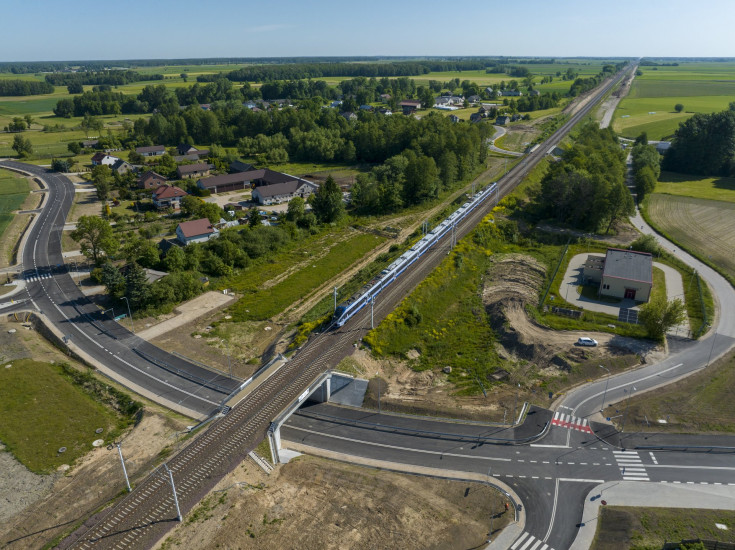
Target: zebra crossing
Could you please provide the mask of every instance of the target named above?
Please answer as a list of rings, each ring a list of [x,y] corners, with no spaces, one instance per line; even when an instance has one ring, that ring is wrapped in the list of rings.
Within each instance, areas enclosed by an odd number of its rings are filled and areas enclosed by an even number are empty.
[[[551,424],[557,426],[586,433],[592,434],[593,432],[589,426],[587,420],[556,411],[554,415]]]
[[[645,469],[644,465],[640,457],[636,451],[613,451],[615,459],[619,467],[624,480],[637,481],[650,481]]]
[[[51,274],[41,274],[37,275],[33,274],[35,275],[27,275],[24,279],[28,282],[38,282],[38,281],[51,278]]]
[[[554,550],[549,545],[545,543],[540,539],[538,539],[529,533],[525,531],[514,543],[510,548],[512,550]]]

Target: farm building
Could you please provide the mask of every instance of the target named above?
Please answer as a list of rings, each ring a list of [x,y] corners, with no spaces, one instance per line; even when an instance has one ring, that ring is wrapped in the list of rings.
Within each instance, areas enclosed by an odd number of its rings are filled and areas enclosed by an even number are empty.
[[[213,165],[206,163],[196,163],[194,164],[177,166],[177,174],[180,179],[187,179],[198,178],[209,175]]]
[[[304,180],[295,180],[286,182],[257,187],[252,191],[252,199],[262,205],[269,205],[287,202],[298,196],[305,199],[315,191],[316,186]]]
[[[162,156],[165,152],[165,146],[161,145],[155,145],[151,146],[138,147],[135,149],[136,153],[137,153],[143,156]]]
[[[630,299],[641,302],[646,302],[650,297],[652,286],[652,255],[648,253],[619,249],[608,249],[605,257],[590,255],[584,265],[583,270],[583,278],[585,282],[599,283],[599,293],[606,296],[610,296],[622,299]]]
[[[213,193],[219,193],[243,189],[253,187],[267,186],[277,184],[296,181],[303,182],[313,186],[312,182],[286,174],[267,169],[261,169],[231,174],[220,175],[202,179],[197,182],[198,187],[209,190]]]
[[[421,107],[421,102],[417,100],[404,100],[400,102],[400,105],[404,115],[409,115],[411,114]]]
[[[194,220],[180,223],[176,229],[177,238],[182,244],[187,245],[191,243],[204,242],[210,239],[218,236],[219,232],[207,218]]]

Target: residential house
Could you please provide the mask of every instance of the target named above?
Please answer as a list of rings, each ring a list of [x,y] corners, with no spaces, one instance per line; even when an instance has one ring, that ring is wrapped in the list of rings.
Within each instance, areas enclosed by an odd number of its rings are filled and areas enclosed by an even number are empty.
[[[176,229],[176,234],[179,241],[185,246],[191,243],[205,242],[218,236],[219,232],[206,217],[199,219],[180,223]]]
[[[391,94],[387,94],[387,93],[385,94],[380,94],[380,97],[381,101],[386,102],[390,101],[392,97]]]
[[[453,114],[449,116],[449,120],[454,123],[456,123],[460,122],[460,118],[457,116]]]
[[[499,96],[512,97],[518,97],[524,95],[518,90],[507,89],[497,92],[498,97]]]
[[[400,102],[400,105],[404,115],[409,115],[413,113],[421,107],[421,102],[417,100],[404,100]]]
[[[599,293],[603,295],[643,302],[649,301],[652,285],[652,255],[648,253],[621,249],[608,249],[600,268],[602,258],[593,260],[589,256],[583,268],[583,277],[585,281],[599,283]]]
[[[373,111],[373,106],[366,104],[364,105],[360,105],[359,108],[360,110],[369,111]]]
[[[484,117],[482,113],[476,112],[477,113],[472,113],[470,116],[470,122],[473,123],[477,123],[482,121]]]
[[[179,155],[184,156],[193,156],[196,158],[200,158],[205,157],[209,155],[209,150],[205,149],[204,150],[200,150],[195,147],[191,145],[185,144],[179,144],[177,147],[177,151]]]
[[[514,122],[522,120],[523,116],[523,115],[516,113],[511,116],[511,122]]]
[[[347,111],[348,112],[344,112],[340,113],[340,115],[349,121],[354,121],[358,119],[357,115],[353,112]]]
[[[152,200],[155,207],[160,210],[168,208],[172,208],[177,211],[180,210],[181,199],[188,194],[178,186],[162,185],[153,190]]]
[[[229,168],[231,172],[247,172],[252,171],[256,168],[253,165],[236,160],[237,161],[232,161]]]
[[[261,205],[269,205],[287,202],[298,196],[306,199],[316,190],[316,186],[304,180],[297,180],[287,182],[257,187],[253,190],[252,195],[253,200],[258,202]]]
[[[130,164],[122,159],[118,159],[111,167],[112,171],[120,175],[123,175],[128,172],[134,171],[134,167]]]
[[[138,147],[134,150],[140,155],[148,157],[155,156],[159,156],[163,155],[166,151],[165,150],[165,146],[161,145],[155,145],[151,146]]]
[[[185,179],[200,178],[209,175],[213,166],[207,163],[194,163],[196,164],[182,165],[177,166],[177,174],[180,179]]]
[[[510,122],[510,117],[505,115],[501,115],[496,118],[495,124],[500,125],[505,125]]]
[[[92,166],[105,165],[112,167],[116,162],[120,160],[118,157],[112,156],[102,152],[97,152],[91,159]]]
[[[536,97],[541,95],[539,91],[537,90],[532,90],[534,89],[528,91],[529,96]]]
[[[336,108],[340,107],[343,103],[341,100],[335,100],[331,102],[329,106],[331,108]]]
[[[481,101],[481,97],[478,95],[472,95],[468,97],[467,100],[470,104],[475,104],[480,102]]]
[[[379,113],[386,116],[390,116],[393,114],[392,113],[391,109],[387,108],[380,108],[376,111]]]
[[[93,139],[91,140],[86,140],[81,142],[82,147],[85,148],[92,148],[96,147],[99,143],[99,139]]]
[[[168,180],[159,174],[153,171],[148,171],[141,175],[138,179],[138,187],[142,189],[154,189],[162,185],[166,185],[168,182]]]

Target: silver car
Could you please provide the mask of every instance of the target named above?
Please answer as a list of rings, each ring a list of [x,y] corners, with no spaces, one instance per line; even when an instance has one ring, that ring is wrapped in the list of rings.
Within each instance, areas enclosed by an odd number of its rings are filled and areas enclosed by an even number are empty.
[[[589,346],[594,347],[598,345],[598,342],[594,339],[587,337],[580,337],[577,342],[577,345],[584,346]]]

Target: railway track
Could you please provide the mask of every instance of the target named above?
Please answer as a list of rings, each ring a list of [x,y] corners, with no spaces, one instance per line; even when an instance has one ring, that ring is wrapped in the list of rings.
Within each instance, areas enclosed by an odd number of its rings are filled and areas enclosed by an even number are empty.
[[[311,338],[292,359],[266,380],[226,415],[214,421],[209,427],[166,463],[173,474],[182,515],[192,509],[224,476],[235,468],[264,438],[270,422],[325,370],[337,364],[370,328],[370,311],[365,307],[341,328],[317,334]],[[85,524],[62,542],[58,548],[93,549],[99,548],[112,549],[149,548],[177,523],[177,516],[168,474],[163,467],[159,467],[137,485],[135,489],[110,508],[88,519]],[[374,307],[375,318],[381,319],[396,307],[404,297],[440,263],[450,250],[450,234],[448,234],[381,294]],[[560,128],[536,151],[527,156],[498,182],[498,199],[511,191],[544,156],[551,146],[556,145],[623,76],[625,69],[603,86],[591,101]],[[487,203],[479,207],[464,219],[456,228],[457,239],[466,236],[496,204],[489,198]]]

